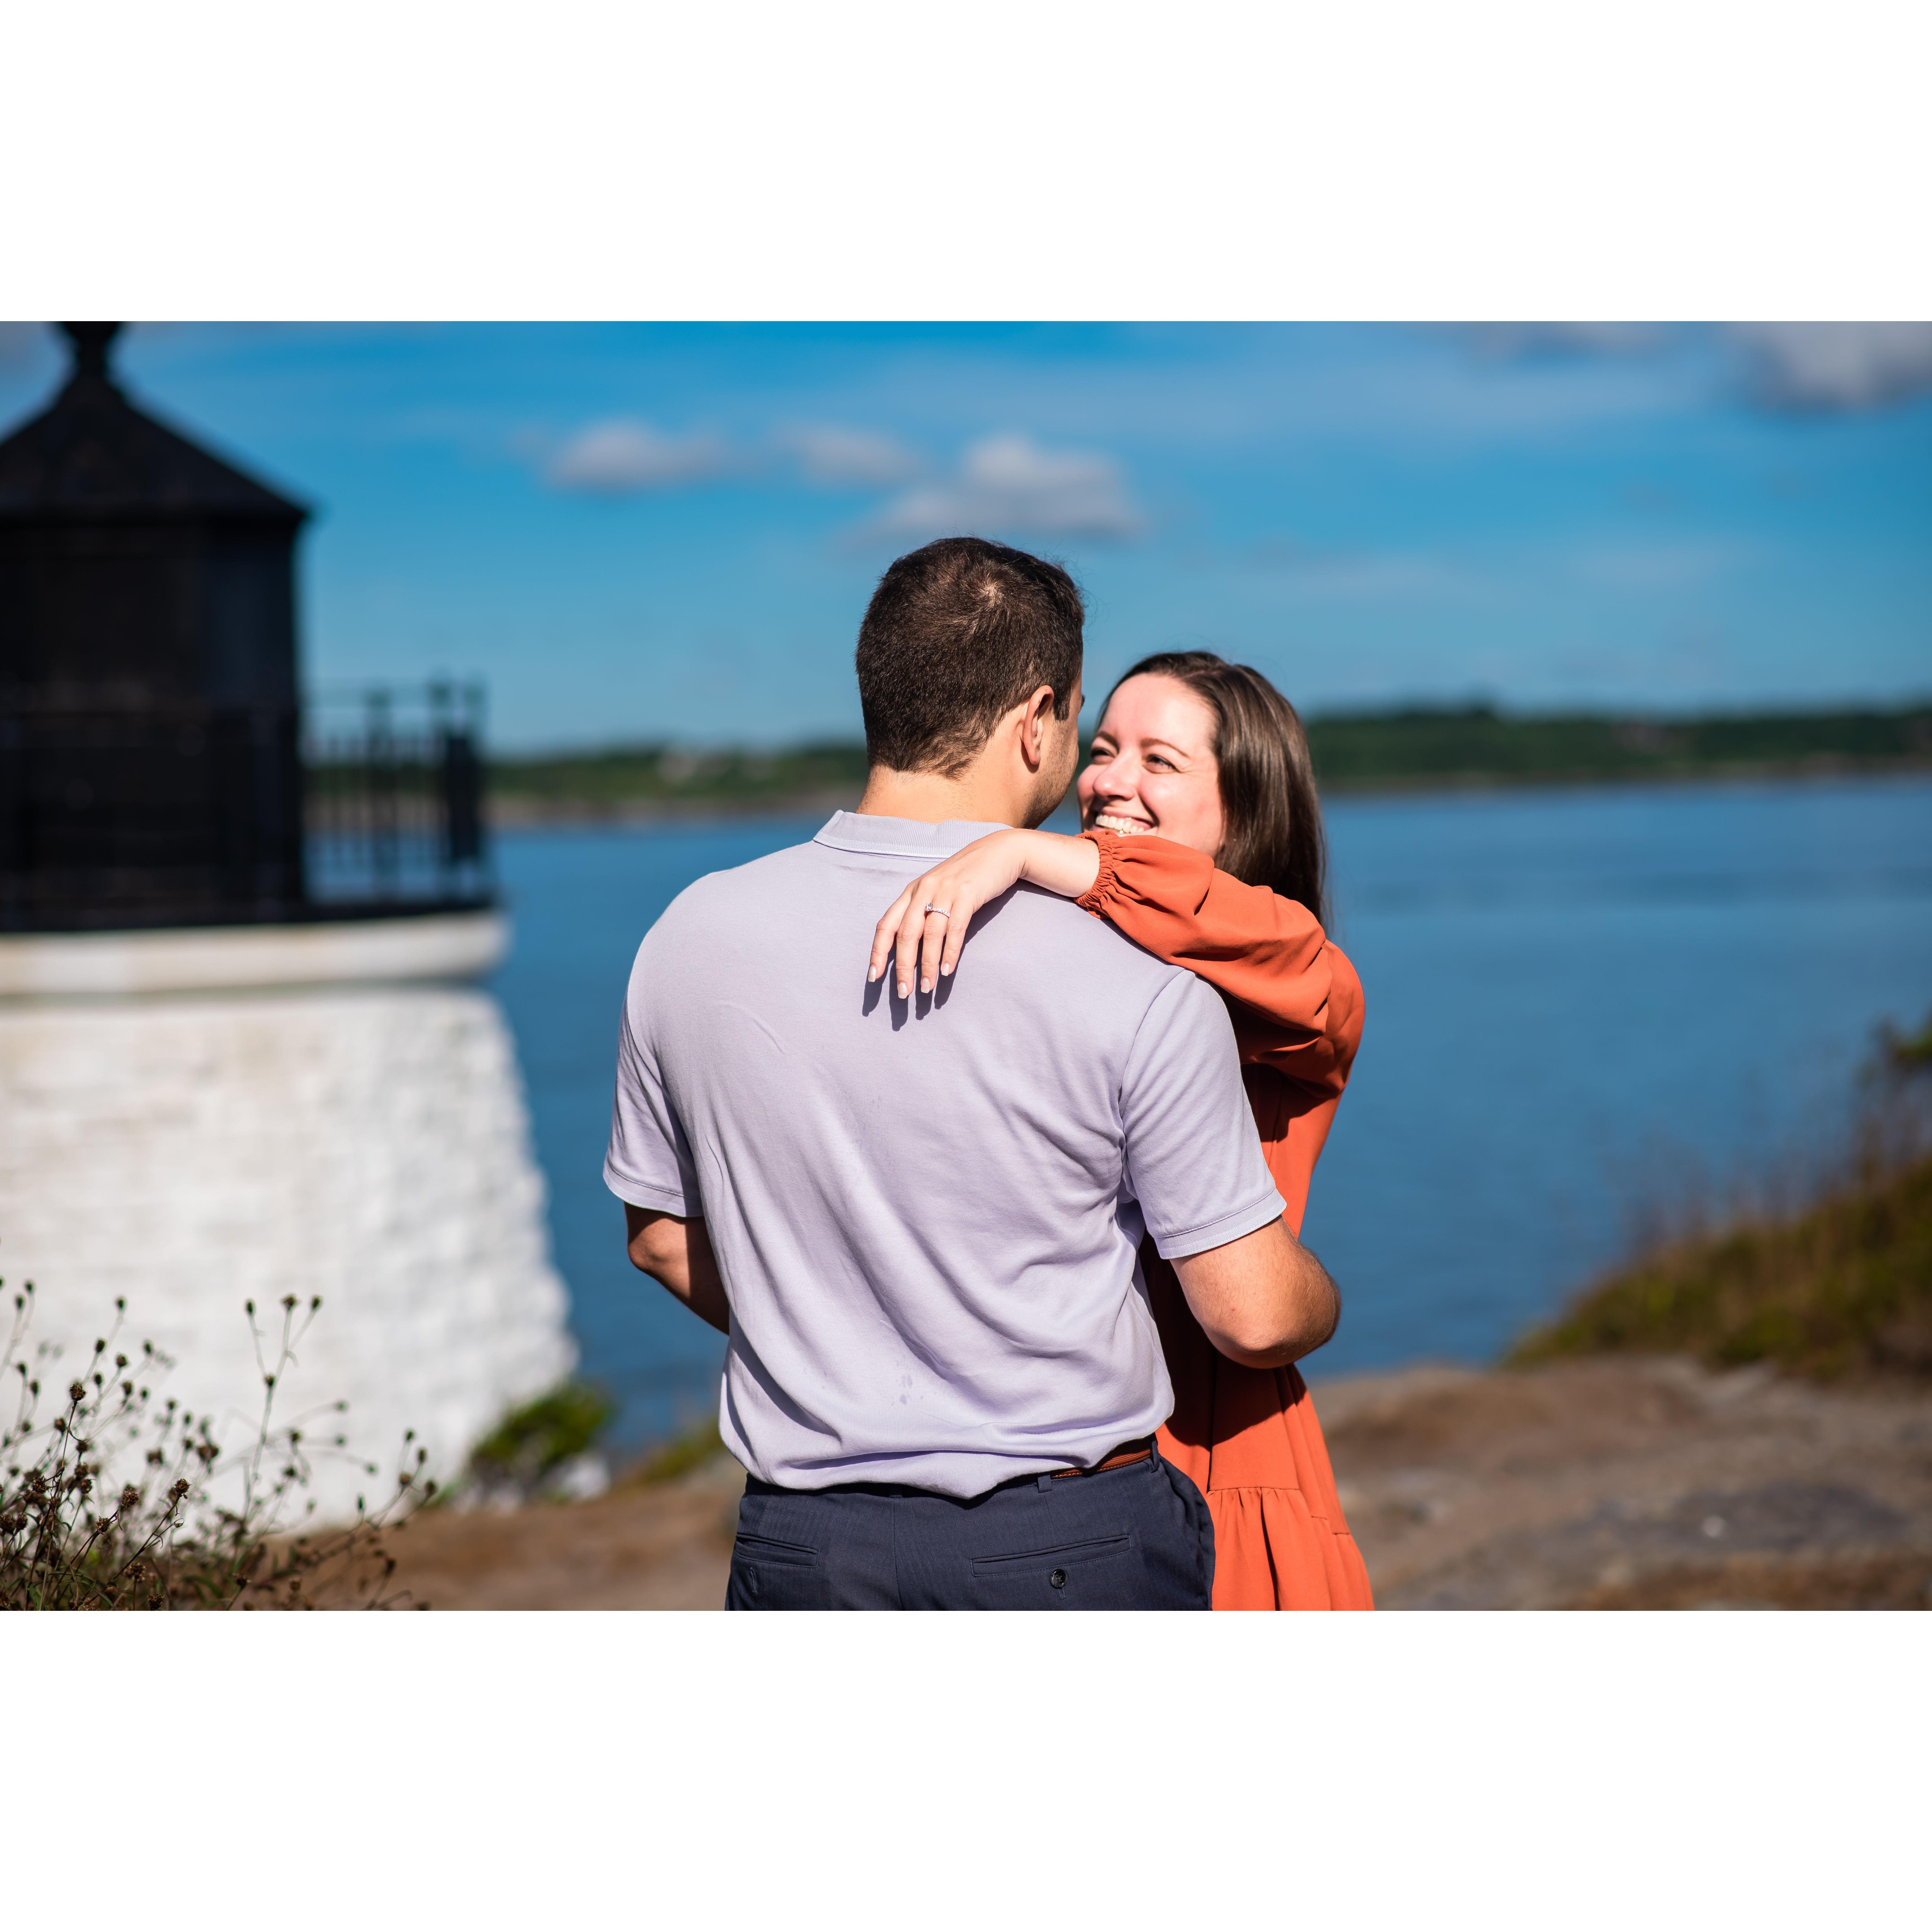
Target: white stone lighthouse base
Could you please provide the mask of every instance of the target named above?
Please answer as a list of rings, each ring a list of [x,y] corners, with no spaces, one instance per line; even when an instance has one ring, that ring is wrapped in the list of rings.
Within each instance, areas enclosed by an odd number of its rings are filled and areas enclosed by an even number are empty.
[[[311,1492],[331,1517],[388,1495],[404,1430],[413,1428],[445,1480],[506,1408],[548,1388],[573,1366],[564,1290],[548,1256],[543,1183],[533,1161],[512,1041],[494,999],[453,980],[494,964],[507,932],[494,914],[270,931],[0,940],[0,1276],[36,1283],[37,1334],[68,1346],[63,1371],[81,1365],[125,1297],[125,1337],[150,1340],[178,1362],[161,1390],[215,1418],[224,1450],[252,1437],[262,1387],[243,1304],[251,1299],[272,1336],[285,1294],[323,1304],[275,1404],[318,1448],[346,1432],[356,1459],[318,1457]]]

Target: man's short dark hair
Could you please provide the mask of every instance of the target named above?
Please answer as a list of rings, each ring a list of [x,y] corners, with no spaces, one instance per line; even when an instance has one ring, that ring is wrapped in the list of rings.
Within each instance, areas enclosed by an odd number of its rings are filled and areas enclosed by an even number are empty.
[[[884,574],[860,627],[856,662],[869,761],[894,771],[958,776],[983,747],[999,718],[1044,684],[1053,690],[1056,717],[1064,720],[1082,670],[1084,606],[1079,589],[1061,567],[1012,548],[971,536],[942,538],[896,560]]]

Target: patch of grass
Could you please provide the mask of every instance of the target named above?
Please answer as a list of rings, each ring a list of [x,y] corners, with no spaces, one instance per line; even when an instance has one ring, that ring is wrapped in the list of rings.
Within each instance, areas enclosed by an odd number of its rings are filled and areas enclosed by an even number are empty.
[[[722,1453],[724,1448],[715,1415],[663,1443],[647,1454],[625,1474],[626,1486],[646,1486],[670,1481],[704,1465]]]
[[[562,1466],[590,1451],[616,1414],[616,1404],[605,1391],[591,1384],[571,1380],[513,1412],[476,1444],[471,1455],[471,1472],[486,1487],[508,1486],[532,1492]]]
[[[1600,1353],[1690,1353],[1719,1368],[1766,1362],[1784,1371],[1826,1380],[1858,1372],[1932,1377],[1932,1154],[1894,1164],[1875,1162],[1798,1213],[1741,1221],[1715,1233],[1666,1244],[1591,1287],[1554,1322],[1523,1336],[1504,1359],[1509,1366]]]
[[[1903,1034],[1889,1024],[1881,1027],[1878,1036],[1881,1069],[1896,1079],[1932,1070],[1932,1015],[1913,1034]]]
[[[1503,1359],[1506,1367],[1603,1353],[1692,1354],[1717,1369],[1761,1364],[1820,1381],[1860,1374],[1932,1378],[1932,1016],[1910,1036],[1888,1022],[1876,1028],[1873,1054],[1859,1075],[1864,1096],[1848,1154],[1823,1166],[1808,1199],[1735,1214],[1716,1228],[1654,1238],[1630,1261],[1587,1288],[1554,1320],[1522,1336]]]

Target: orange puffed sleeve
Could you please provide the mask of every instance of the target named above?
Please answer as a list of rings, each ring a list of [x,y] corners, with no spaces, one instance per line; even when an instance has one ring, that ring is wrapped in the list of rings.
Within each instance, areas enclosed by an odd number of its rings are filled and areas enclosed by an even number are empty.
[[[1243,1062],[1273,1070],[1296,1090],[1301,1112],[1340,1095],[1360,1039],[1364,1014],[1361,985],[1352,967],[1308,909],[1262,886],[1247,885],[1215,868],[1208,855],[1156,836],[1090,831],[1083,835],[1099,847],[1100,862],[1094,885],[1077,902],[1159,958],[1196,973],[1228,1000]]]

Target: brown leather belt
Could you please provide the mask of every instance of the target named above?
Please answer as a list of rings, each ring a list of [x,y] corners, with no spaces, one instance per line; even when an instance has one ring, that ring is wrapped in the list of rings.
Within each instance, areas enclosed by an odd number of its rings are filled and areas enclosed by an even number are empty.
[[[1090,1468],[1066,1469],[1050,1472],[1054,1479],[1086,1476],[1106,1472],[1148,1460],[1154,1454],[1154,1437],[1149,1436],[1120,1444],[1106,1457]]]

